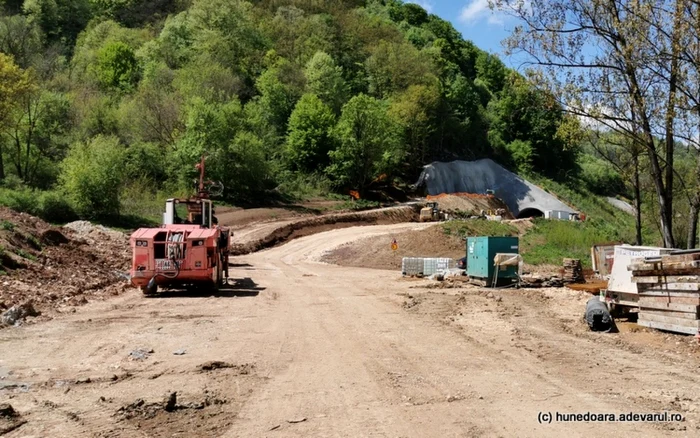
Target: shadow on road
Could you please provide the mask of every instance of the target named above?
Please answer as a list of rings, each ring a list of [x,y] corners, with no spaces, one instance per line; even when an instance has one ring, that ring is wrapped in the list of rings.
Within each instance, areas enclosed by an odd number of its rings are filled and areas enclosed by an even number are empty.
[[[229,278],[229,284],[220,287],[218,291],[203,288],[201,289],[165,290],[153,295],[145,295],[149,298],[185,298],[228,297],[253,297],[259,295],[260,291],[267,289],[265,287],[261,287],[250,278],[246,277],[237,279]]]

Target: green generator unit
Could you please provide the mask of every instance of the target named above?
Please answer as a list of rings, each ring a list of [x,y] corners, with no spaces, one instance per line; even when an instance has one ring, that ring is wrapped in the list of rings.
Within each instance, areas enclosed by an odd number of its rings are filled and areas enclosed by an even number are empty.
[[[496,283],[503,283],[515,281],[518,277],[518,266],[504,266],[500,267],[495,278],[495,273],[494,258],[497,253],[519,253],[519,244],[518,237],[468,237],[466,243],[466,272],[469,277],[484,281],[487,287],[496,286],[496,284],[492,284],[496,277]]]

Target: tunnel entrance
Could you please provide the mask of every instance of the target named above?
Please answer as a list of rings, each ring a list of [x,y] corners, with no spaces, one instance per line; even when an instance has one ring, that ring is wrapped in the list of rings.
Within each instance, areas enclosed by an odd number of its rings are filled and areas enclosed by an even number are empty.
[[[530,218],[543,217],[544,213],[540,210],[536,208],[525,208],[518,213],[517,218],[517,219]]]

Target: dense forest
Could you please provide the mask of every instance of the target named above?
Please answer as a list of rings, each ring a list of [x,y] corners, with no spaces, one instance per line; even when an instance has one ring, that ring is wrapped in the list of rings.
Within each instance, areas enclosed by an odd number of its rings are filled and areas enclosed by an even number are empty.
[[[319,189],[342,193],[354,190],[362,194],[377,178],[397,184],[414,181],[423,165],[434,160],[492,158],[514,169],[563,180],[577,173],[577,145],[570,139],[576,125],[567,120],[554,100],[533,88],[520,74],[506,68],[498,57],[480,50],[460,35],[450,23],[414,5],[398,1],[232,0],[158,1],[126,0],[30,0],[3,2],[0,23],[0,109],[0,180],[5,187],[17,190],[24,187],[43,190],[48,209],[71,209],[86,218],[115,214],[156,194],[189,191],[199,155],[206,154],[210,179],[223,181],[228,202],[246,202]]]
[[[59,222],[78,217],[100,219],[132,215],[157,217],[163,198],[191,193],[199,156],[206,154],[208,178],[224,183],[224,201],[239,205],[354,192],[370,198],[376,186],[407,188],[430,161],[489,158],[544,185],[557,184],[586,198],[595,194],[633,199],[645,219],[638,224],[637,241],[657,242],[666,214],[658,211],[654,181],[647,169],[652,155],[637,147],[634,139],[588,121],[596,114],[577,114],[561,100],[562,91],[543,83],[535,70],[513,71],[497,57],[478,48],[448,22],[416,5],[396,0],[38,0],[0,1],[0,203]],[[670,168],[676,177],[669,186],[667,195],[677,194],[672,213],[684,217],[698,204],[695,149],[680,141]],[[690,223],[674,222],[675,234],[691,236]],[[634,231],[625,229],[624,239],[633,240]],[[547,12],[547,1],[532,4]]]

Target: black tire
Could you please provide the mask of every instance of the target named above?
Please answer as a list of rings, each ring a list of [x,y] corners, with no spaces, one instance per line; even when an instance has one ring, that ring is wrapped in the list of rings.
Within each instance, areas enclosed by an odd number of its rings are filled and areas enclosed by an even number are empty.
[[[141,288],[143,295],[148,296],[153,296],[157,294],[157,285],[153,286],[155,287],[149,288],[146,286],[145,286]]]

